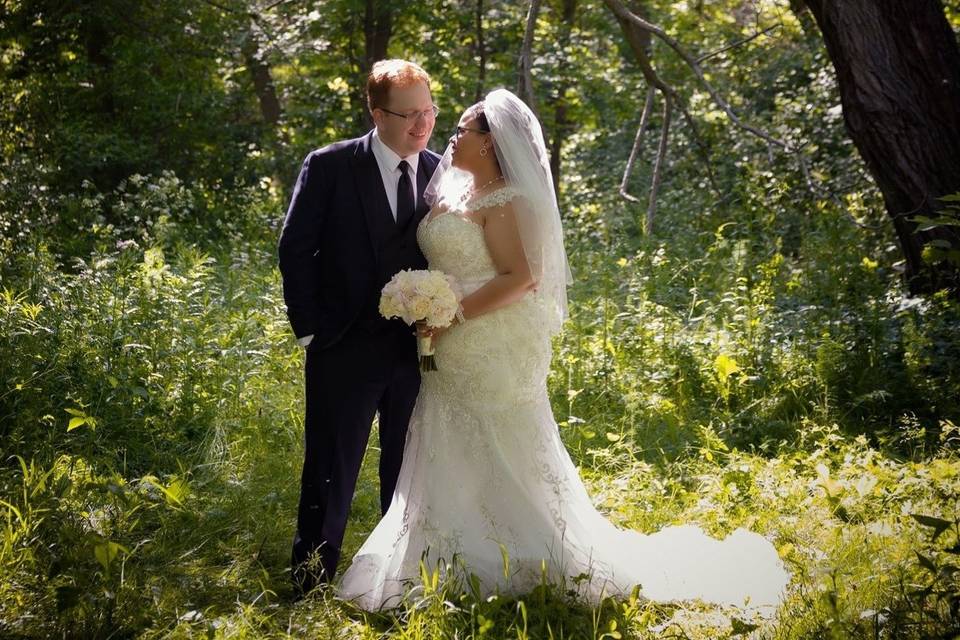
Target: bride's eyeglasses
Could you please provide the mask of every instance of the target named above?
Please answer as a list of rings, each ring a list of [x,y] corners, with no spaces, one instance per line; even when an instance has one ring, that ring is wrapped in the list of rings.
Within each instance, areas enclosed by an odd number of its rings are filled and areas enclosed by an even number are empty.
[[[405,114],[392,111],[381,107],[380,110],[392,115],[408,120],[416,121],[421,117],[426,120],[431,120],[436,118],[440,110],[436,105],[432,105],[430,109],[419,111],[413,111]]]
[[[457,126],[456,128],[455,137],[458,138],[466,132],[491,133],[487,130]]]

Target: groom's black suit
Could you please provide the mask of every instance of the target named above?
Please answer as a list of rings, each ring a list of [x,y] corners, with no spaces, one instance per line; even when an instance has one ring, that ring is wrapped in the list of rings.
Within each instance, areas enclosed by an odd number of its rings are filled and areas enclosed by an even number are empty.
[[[379,411],[381,510],[386,513],[396,484],[408,423],[419,389],[420,380],[413,329],[397,319],[388,322],[379,315],[378,306],[381,289],[398,270],[426,268],[426,262],[416,242],[416,227],[428,209],[421,196],[440,159],[428,149],[419,153],[416,181],[417,205],[413,217],[404,225],[394,221],[369,133],[362,138],[339,142],[310,153],[304,161],[283,226],[279,243],[279,259],[288,316],[297,338],[313,334],[305,356],[305,452],[297,526],[292,555],[295,585],[305,590],[335,574],[350,505],[374,415]],[[304,563],[314,549],[320,552],[323,574],[317,576],[305,570]]]

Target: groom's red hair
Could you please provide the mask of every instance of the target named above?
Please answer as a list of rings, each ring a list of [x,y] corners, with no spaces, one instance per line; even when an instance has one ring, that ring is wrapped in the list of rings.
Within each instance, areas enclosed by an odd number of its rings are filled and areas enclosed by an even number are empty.
[[[400,59],[391,59],[375,62],[367,80],[367,90],[368,106],[371,111],[376,108],[388,108],[389,92],[392,87],[406,87],[421,82],[430,88],[430,76],[416,63]]]

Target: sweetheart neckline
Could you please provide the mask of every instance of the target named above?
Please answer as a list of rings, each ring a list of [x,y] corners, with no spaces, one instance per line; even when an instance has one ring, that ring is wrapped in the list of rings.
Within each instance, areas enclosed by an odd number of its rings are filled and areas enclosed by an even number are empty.
[[[474,202],[481,201],[501,192],[512,189],[511,185],[506,185],[482,195],[473,197],[467,200],[465,205]],[[429,226],[432,222],[450,213],[455,213],[457,209],[448,209],[434,216],[429,213],[423,218],[424,227]],[[459,217],[476,226],[483,230],[484,227],[465,215],[458,214]]]
[[[484,229],[484,227],[472,219],[465,215],[457,214],[454,210],[450,209],[433,216],[429,214],[423,218],[422,227],[425,229],[435,222],[439,219],[451,214],[453,214],[458,218],[482,230]]]

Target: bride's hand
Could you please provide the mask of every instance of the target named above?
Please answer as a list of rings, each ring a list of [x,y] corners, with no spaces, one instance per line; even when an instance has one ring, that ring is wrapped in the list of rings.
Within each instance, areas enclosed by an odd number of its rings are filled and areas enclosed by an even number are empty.
[[[423,321],[419,321],[416,323],[417,335],[419,337],[431,337],[434,342],[448,330],[452,324],[445,327],[433,327],[428,325]]]
[[[431,218],[446,212],[450,210],[449,204],[444,201],[441,201],[431,208],[427,215]]]

